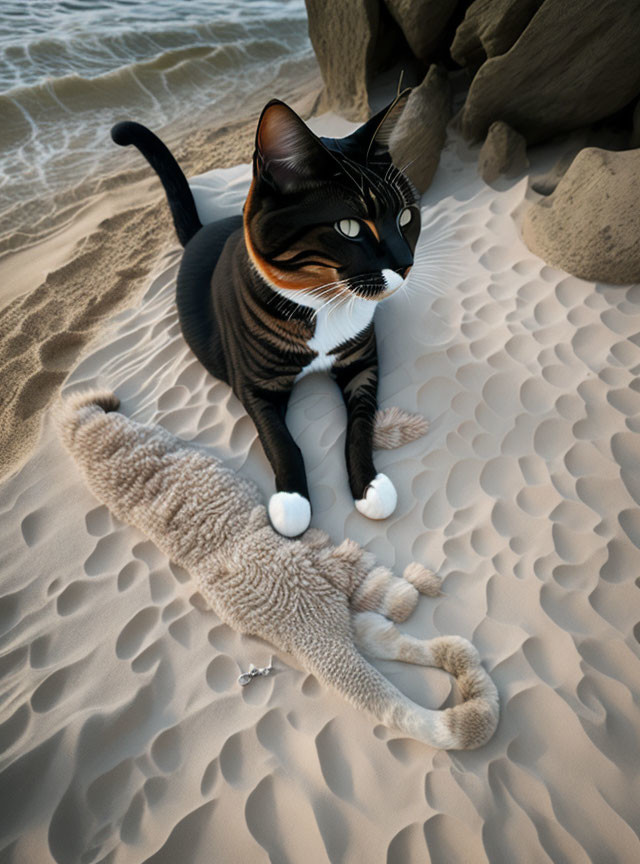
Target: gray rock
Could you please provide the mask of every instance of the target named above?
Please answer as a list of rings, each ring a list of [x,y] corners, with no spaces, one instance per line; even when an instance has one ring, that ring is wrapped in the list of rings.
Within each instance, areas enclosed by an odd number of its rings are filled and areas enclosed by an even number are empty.
[[[523,238],[531,250],[552,265],[589,280],[617,284],[640,283],[640,206],[640,149],[612,152],[595,148],[586,148],[580,152],[552,195],[537,202],[527,210],[523,224]]]
[[[454,60],[463,66],[477,67],[487,59],[507,52],[520,36],[535,13],[542,4],[543,0],[476,0],[467,9],[464,19],[457,29],[450,51]]]
[[[437,44],[438,40],[457,4],[457,0],[385,0],[386,6],[402,31],[413,53],[421,60],[428,61],[433,50]],[[352,0],[344,0],[347,4]]]
[[[501,175],[512,177],[519,175],[527,168],[526,141],[523,136],[502,121],[496,121],[490,127],[485,141],[479,155],[478,165],[480,174],[486,183],[492,183]]]
[[[305,0],[307,9],[309,34],[325,85],[325,90],[321,102],[321,110],[333,110],[354,121],[367,119],[370,113],[367,92],[368,79],[378,64],[376,55],[380,17],[380,0]]]
[[[462,116],[462,132],[468,140],[481,141],[494,120],[503,120],[524,135],[529,143],[543,140],[562,130],[572,129],[612,114],[630,102],[640,91],[640,2],[636,0],[581,0],[578,10],[576,3],[565,0],[546,0],[516,42],[505,54],[488,59],[480,68],[471,85]]]
[[[394,164],[410,178],[421,194],[430,184],[439,162],[440,154],[446,138],[446,128],[451,112],[451,98],[449,82],[445,71],[433,64],[422,83],[411,92],[406,105],[392,133],[389,145]]]

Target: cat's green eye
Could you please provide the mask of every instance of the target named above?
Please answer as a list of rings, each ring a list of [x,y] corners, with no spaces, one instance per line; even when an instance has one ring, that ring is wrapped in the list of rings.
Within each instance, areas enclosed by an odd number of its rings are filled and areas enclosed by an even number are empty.
[[[412,217],[412,212],[410,208],[406,206],[401,212],[399,216],[399,223],[400,227],[405,227],[411,221]]]
[[[351,239],[357,237],[361,232],[361,226],[357,219],[342,219],[335,223],[334,226],[339,233]]]

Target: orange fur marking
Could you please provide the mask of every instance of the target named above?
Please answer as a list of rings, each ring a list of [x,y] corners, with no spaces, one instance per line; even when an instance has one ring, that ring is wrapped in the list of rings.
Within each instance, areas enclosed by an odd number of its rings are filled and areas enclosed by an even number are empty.
[[[245,244],[250,258],[256,268],[266,281],[281,289],[290,290],[307,291],[320,288],[339,279],[337,271],[333,265],[326,267],[310,266],[294,273],[281,270],[263,258],[256,249],[251,239],[249,229],[249,219],[255,183],[255,177],[251,184],[243,212],[243,224]],[[343,290],[337,285],[335,291],[326,293],[327,298]],[[307,275],[301,270],[308,270]]]
[[[363,220],[365,223],[370,229],[374,235],[374,236],[379,243],[380,239],[379,233],[373,221],[371,220]]]

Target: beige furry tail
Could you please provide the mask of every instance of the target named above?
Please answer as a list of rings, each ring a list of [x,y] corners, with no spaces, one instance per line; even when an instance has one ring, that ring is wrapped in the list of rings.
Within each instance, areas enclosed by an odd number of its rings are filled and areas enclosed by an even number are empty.
[[[111,391],[107,389],[88,389],[75,392],[70,395],[65,397],[62,403],[62,412],[66,414],[73,414],[85,407],[94,405],[106,412],[114,411],[118,409],[120,404],[119,398]]]
[[[62,440],[68,447],[72,444],[77,428],[97,413],[105,413],[116,411],[120,404],[120,400],[112,391],[105,389],[89,389],[78,391],[60,400],[55,409],[55,418]]]
[[[365,707],[380,720],[436,747],[446,749],[474,749],[486,743],[492,736],[497,726],[499,717],[499,697],[495,685],[481,664],[476,650],[470,642],[460,636],[443,636],[428,640],[419,639],[401,631],[382,615],[367,610],[354,615],[354,633],[358,646],[371,657],[387,660],[395,660],[443,669],[456,678],[463,702],[445,710],[430,710],[422,707],[391,689],[374,688],[372,674],[363,669],[359,674],[363,677],[368,674],[368,685],[349,683],[349,688],[344,691],[347,698],[354,702],[351,691],[356,691]]]
[[[429,422],[420,415],[411,413],[397,407],[378,409],[375,415],[374,422],[373,445],[374,449],[395,449],[419,438],[425,435],[429,428]]]
[[[403,573],[403,578],[412,584],[420,593],[428,596],[435,597],[440,594],[442,579],[439,575],[432,572],[417,562],[411,562],[405,569]]]

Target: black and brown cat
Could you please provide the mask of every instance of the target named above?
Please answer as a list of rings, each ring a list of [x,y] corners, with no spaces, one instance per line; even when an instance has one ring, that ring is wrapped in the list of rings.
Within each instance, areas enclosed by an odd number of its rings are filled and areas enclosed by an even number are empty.
[[[177,303],[181,327],[188,345],[210,373],[230,385],[254,421],[267,456],[274,469],[277,491],[269,501],[269,515],[275,529],[287,536],[297,536],[309,526],[311,511],[303,457],[286,426],[285,415],[294,382],[309,372],[327,369],[340,387],[347,408],[346,459],[350,485],[357,509],[371,519],[386,519],[395,509],[397,497],[391,479],[375,470],[372,454],[373,421],[377,405],[378,365],[373,317],[378,302],[401,288],[411,267],[420,228],[419,196],[410,181],[393,165],[388,148],[389,139],[409,93],[405,91],[389,106],[349,136],[337,139],[316,136],[290,107],[277,99],[266,104],[257,126],[252,182],[242,214],[202,226],[186,178],[165,145],[145,127],[133,122],[118,123],[111,132],[116,144],[135,144],[157,172],[165,188],[178,236],[185,249],[177,281]]]

